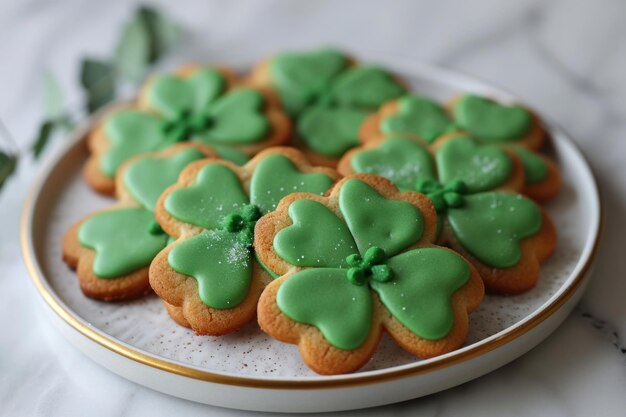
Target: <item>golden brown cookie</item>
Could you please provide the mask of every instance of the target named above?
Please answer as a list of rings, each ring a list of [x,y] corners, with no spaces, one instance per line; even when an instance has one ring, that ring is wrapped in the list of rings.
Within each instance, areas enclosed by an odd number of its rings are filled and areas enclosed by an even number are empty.
[[[543,209],[520,193],[524,190],[525,173],[522,162],[513,149],[478,144],[472,139],[463,135],[452,133],[439,138],[430,146],[415,138],[401,137],[390,137],[368,143],[347,153],[338,166],[339,172],[345,175],[356,173],[368,173],[380,175],[389,179],[402,191],[414,190],[424,193],[433,201],[440,218],[440,233],[437,241],[458,251],[477,267],[485,283],[487,291],[499,293],[518,293],[530,289],[539,279],[539,264],[547,259],[556,246],[556,234],[553,223]]]
[[[160,75],[151,78],[141,90],[137,105],[132,104],[115,108],[98,122],[87,139],[91,154],[84,171],[87,182],[97,191],[104,194],[114,194],[114,175],[121,164],[127,159],[139,153],[161,149],[178,142],[191,140],[214,146],[220,154],[222,149],[232,149],[250,156],[265,148],[285,144],[289,139],[291,132],[291,123],[280,107],[275,93],[270,90],[244,87],[233,87],[233,75],[229,70],[198,67],[186,67],[176,75]]]
[[[107,301],[122,300],[138,297],[150,291],[148,279],[148,267],[154,256],[167,244],[168,236],[158,228],[152,211],[159,195],[166,187],[175,182],[180,171],[191,161],[215,156],[215,152],[205,145],[188,143],[174,145],[166,150],[137,156],[124,163],[120,169],[116,178],[118,203],[109,208],[92,213],[70,228],[63,239],[63,259],[71,267],[76,269],[82,291],[89,297]]]
[[[326,197],[303,193],[292,194],[282,199],[275,211],[266,215],[257,223],[254,244],[259,258],[267,268],[280,276],[269,284],[263,292],[258,307],[258,318],[261,329],[278,340],[298,345],[303,361],[312,369],[321,374],[337,374],[355,371],[366,363],[373,354],[384,329],[404,350],[422,357],[432,357],[454,350],[462,345],[468,330],[468,313],[476,309],[483,298],[483,285],[477,271],[461,256],[448,249],[433,245],[437,232],[437,216],[431,201],[423,195],[415,192],[400,193],[392,183],[381,177],[360,174],[348,176],[337,183]]]

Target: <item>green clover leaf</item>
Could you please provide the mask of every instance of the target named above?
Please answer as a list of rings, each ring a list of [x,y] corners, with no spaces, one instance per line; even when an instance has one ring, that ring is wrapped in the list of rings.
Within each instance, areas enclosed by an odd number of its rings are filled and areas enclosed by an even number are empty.
[[[461,207],[448,209],[448,220],[460,244],[483,263],[498,268],[506,268],[514,266],[521,260],[521,254],[520,241],[535,234],[540,230],[542,222],[541,209],[529,199],[520,195],[493,192],[465,196],[465,204]]]
[[[481,142],[497,144],[514,142],[524,135],[530,129],[532,122],[530,111],[518,106],[505,106],[484,97],[469,94],[462,96],[455,105],[453,110],[455,121],[460,128],[469,132]]]
[[[165,208],[171,215],[181,221],[207,229],[213,229],[218,227],[224,217],[250,201],[244,189],[238,176],[229,168],[221,164],[215,163],[207,165],[200,170],[193,185],[176,190],[169,194],[165,201]]]
[[[456,180],[462,180],[467,186],[470,193],[493,190],[505,183],[510,177],[513,167],[513,162],[508,154],[503,150],[494,146],[481,146],[475,143],[470,137],[458,137],[446,141],[436,153],[436,159],[440,181],[444,183]]]
[[[198,284],[198,293],[203,303],[217,309],[228,309],[237,306],[245,299],[252,276],[251,261],[251,253],[247,244],[238,239],[236,234],[222,231],[206,231],[186,240],[172,249],[168,256],[168,261],[171,267],[178,272],[195,278]]]
[[[322,173],[301,173],[290,159],[279,154],[272,154],[264,158],[258,165],[255,170],[250,186],[250,200],[252,204],[259,206],[264,213],[274,210],[280,200],[286,193],[303,192],[303,191],[312,193],[322,195],[329,189],[333,182],[333,179],[327,175]]]
[[[334,346],[347,350],[358,348],[367,338],[371,327],[372,305],[372,297],[367,286],[352,285],[345,277],[347,272],[343,269],[329,268],[314,268],[299,272],[284,282],[280,287],[277,297],[277,304],[281,311],[293,320],[298,322],[312,325],[318,328],[326,339]]]
[[[203,153],[194,148],[187,148],[167,157],[145,157],[131,164],[124,172],[123,181],[125,186],[133,197],[146,208],[153,211],[157,201],[160,196],[165,189],[176,182],[181,171],[189,164],[194,161],[206,157]]]
[[[151,211],[141,208],[118,208],[99,213],[86,220],[80,227],[78,233],[78,239],[81,245],[93,249],[96,253],[93,265],[93,272],[97,277],[107,279],[116,278],[148,266],[156,254],[166,246],[168,236],[163,233],[155,233],[152,229],[154,222],[154,217]]]
[[[106,121],[104,126],[106,135],[110,143],[109,149],[102,155],[100,162],[100,169],[102,173],[111,178],[113,178],[119,167],[122,163],[131,158],[142,153],[158,150],[167,140],[165,135],[162,131],[162,122],[160,118],[148,113],[136,110],[123,110],[114,114]]]
[[[338,107],[347,107],[371,111],[377,110],[379,106],[388,101],[398,97],[406,93],[406,89],[395,80],[389,72],[381,68],[373,66],[357,66],[347,70],[339,75],[333,81],[328,92],[321,100],[325,104],[331,104]]]
[[[380,127],[381,132],[388,135],[399,134],[409,134],[414,135],[429,142],[433,142],[438,137],[444,133],[455,129],[455,127],[443,108],[435,102],[425,97],[413,95],[402,98],[398,101],[398,111],[392,115],[381,120]]]
[[[346,224],[324,205],[313,200],[304,199],[293,202],[290,206],[288,214],[292,221],[292,225],[281,230],[276,236],[273,243],[274,249],[279,256],[293,265],[303,267],[347,267],[346,258],[350,255],[357,252],[357,246]]]
[[[263,139],[270,130],[269,122],[263,113],[265,100],[261,93],[255,90],[245,89],[240,89],[229,93],[214,102],[207,111],[207,115],[211,123],[210,128],[198,134],[195,139],[209,144],[216,143],[233,145],[257,142]]]
[[[432,157],[427,149],[411,140],[398,137],[391,137],[384,141],[377,147],[361,151],[352,157],[350,162],[353,170],[358,173],[370,173],[384,177],[392,181],[400,191],[406,191],[413,190],[417,180],[427,180],[436,178],[435,164]]]
[[[358,145],[359,141],[358,136],[360,127],[369,113],[363,110],[352,108],[331,108],[320,106],[313,106],[304,111],[298,121],[297,125],[298,135],[307,146],[312,150],[322,155],[335,158],[340,156],[348,150]]]
[[[390,311],[393,316],[414,333],[430,340],[437,340],[446,336],[452,328],[454,316],[450,300],[455,291],[462,287],[469,280],[470,270],[466,262],[452,251],[436,248],[419,248],[400,254],[390,259],[386,265],[394,272],[393,278],[389,283],[372,280],[371,285],[372,289],[377,292],[383,305]]]

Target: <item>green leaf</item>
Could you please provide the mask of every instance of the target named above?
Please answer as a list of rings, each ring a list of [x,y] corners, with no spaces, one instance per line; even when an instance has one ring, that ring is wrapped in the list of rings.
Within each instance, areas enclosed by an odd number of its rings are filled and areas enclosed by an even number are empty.
[[[144,6],[139,8],[131,21],[126,25],[116,48],[115,57],[115,64],[118,70],[127,78],[135,82],[142,81],[150,66],[159,60],[177,44],[180,39],[180,31],[177,26],[162,16],[159,12],[152,8]]]
[[[144,20],[136,18],[127,24],[117,45],[114,58],[117,69],[127,78],[135,82],[140,82],[145,75],[149,65],[150,53],[151,36]]]
[[[17,164],[17,156],[15,155],[8,154],[4,152],[0,151],[0,188],[1,190],[7,180],[15,171]]]
[[[151,41],[150,50],[150,63],[155,63],[180,43],[182,32],[179,26],[165,17],[155,9],[147,6],[142,6],[138,12],[138,17],[144,21],[149,32]]]
[[[68,116],[61,116],[55,119],[46,119],[41,125],[38,131],[37,137],[32,147],[33,156],[36,160],[41,155],[55,132],[59,128],[67,130],[72,128],[73,124]]]
[[[85,91],[86,99],[86,109],[88,113],[92,113],[112,100],[115,95],[115,68],[111,63],[104,61],[87,58],[81,62],[80,81]]]
[[[54,74],[50,72],[46,72],[44,76],[44,109],[46,118],[51,119],[59,118],[63,114],[64,108],[64,98],[59,84]]]
[[[46,120],[41,125],[38,132],[37,138],[32,148],[32,150],[35,160],[39,157],[44,149],[47,145],[57,125],[54,120]]]

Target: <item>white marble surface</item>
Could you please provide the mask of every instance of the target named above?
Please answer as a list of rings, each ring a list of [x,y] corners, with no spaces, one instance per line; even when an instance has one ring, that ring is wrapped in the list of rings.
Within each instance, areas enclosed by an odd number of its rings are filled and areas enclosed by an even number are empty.
[[[606,229],[593,280],[579,308],[554,335],[521,359],[476,381],[426,398],[346,415],[497,416],[623,416],[626,412],[626,301],[626,257],[624,253],[626,226],[626,84],[623,77],[626,72],[626,5],[622,0],[584,1],[519,1],[427,2],[405,1],[366,2],[208,1],[177,2],[180,6],[164,6],[190,29],[191,45],[176,58],[230,62],[256,58],[282,48],[301,48],[323,44],[340,45],[362,57],[377,51],[463,70],[507,87],[565,127],[575,137],[594,167],[603,193]],[[166,396],[123,380],[82,356],[51,328],[21,260],[18,242],[19,216],[27,189],[41,165],[24,158],[19,171],[0,196],[0,295],[0,416],[103,416],[240,415],[245,413],[205,406]],[[4,1],[0,10],[0,47],[4,65],[0,66],[0,119],[7,125],[20,148],[27,149],[42,115],[40,88],[43,71],[48,67],[59,76],[69,103],[79,107],[80,95],[75,83],[79,56],[109,54],[118,32],[113,27],[129,15],[134,6],[127,1]],[[44,159],[54,156],[54,146]]]

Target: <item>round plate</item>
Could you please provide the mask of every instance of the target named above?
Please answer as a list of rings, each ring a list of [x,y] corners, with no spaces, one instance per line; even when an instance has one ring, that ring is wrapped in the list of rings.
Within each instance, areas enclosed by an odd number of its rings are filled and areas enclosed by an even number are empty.
[[[470,331],[464,348],[436,358],[421,360],[404,352],[385,337],[371,361],[360,371],[351,375],[317,376],[302,364],[296,347],[278,342],[264,335],[253,322],[236,333],[219,338],[198,336],[172,322],[156,295],[130,302],[106,303],[91,300],[82,295],[75,275],[61,261],[61,238],[70,225],[95,210],[111,204],[112,200],[96,195],[83,182],[80,171],[87,156],[83,140],[93,119],[76,130],[73,141],[62,155],[48,167],[26,203],[22,221],[22,244],[25,260],[36,288],[50,308],[52,320],[67,338],[88,356],[119,375],[143,385],[179,397],[213,405],[250,410],[303,412],[357,409],[412,399],[458,385],[487,373],[513,360],[532,348],[551,333],[568,315],[582,294],[596,249],[601,227],[601,212],[597,188],[590,168],[572,142],[562,130],[548,122],[554,153],[562,171],[564,189],[547,207],[556,224],[560,237],[555,254],[543,267],[537,288],[523,294],[509,297],[487,296],[478,311],[471,315]],[[462,91],[471,91],[507,100],[515,99],[510,94],[469,77],[436,68],[411,63],[403,66],[394,61],[389,67],[404,75],[415,90],[443,101]]]

